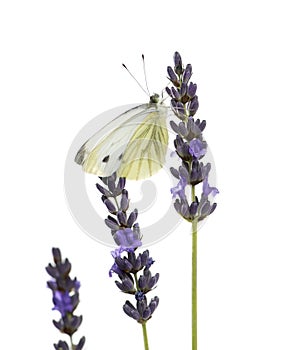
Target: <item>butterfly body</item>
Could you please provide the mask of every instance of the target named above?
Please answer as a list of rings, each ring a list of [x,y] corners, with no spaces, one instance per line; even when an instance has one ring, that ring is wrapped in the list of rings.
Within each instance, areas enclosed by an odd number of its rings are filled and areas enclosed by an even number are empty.
[[[125,177],[132,180],[140,180],[151,176],[161,169],[165,161],[168,142],[168,133],[166,123],[168,108],[161,103],[157,102],[157,95],[153,95],[150,99],[149,103],[140,105],[131,109],[120,115],[90,138],[79,150],[75,158],[76,163],[82,165],[84,172],[95,174],[102,177],[109,176],[115,172],[121,177]]]

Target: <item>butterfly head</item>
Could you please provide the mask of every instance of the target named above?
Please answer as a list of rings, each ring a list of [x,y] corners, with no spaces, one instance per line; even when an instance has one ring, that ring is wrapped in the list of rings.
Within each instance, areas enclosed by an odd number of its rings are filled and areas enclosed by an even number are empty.
[[[159,101],[159,95],[155,93],[155,95],[154,93],[151,97],[150,95],[150,103],[152,103],[157,104]]]

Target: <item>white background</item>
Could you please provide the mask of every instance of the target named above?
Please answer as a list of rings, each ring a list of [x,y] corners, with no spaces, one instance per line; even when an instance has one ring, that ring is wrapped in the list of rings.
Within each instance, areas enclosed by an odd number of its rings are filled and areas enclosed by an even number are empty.
[[[84,322],[78,334],[87,336],[87,349],[143,349],[141,327],[123,314],[121,307],[127,296],[119,292],[107,274],[112,262],[108,247],[99,244],[80,231],[69,213],[64,195],[63,175],[65,158],[72,140],[80,129],[97,114],[119,105],[146,101],[146,97],[120,66],[123,61],[142,79],[140,54],[146,54],[149,82],[152,90],[159,92],[166,84],[166,66],[172,63],[173,52],[178,49],[186,63],[191,62],[193,66],[193,81],[197,82],[200,105],[198,117],[206,119],[208,123],[205,135],[216,161],[218,186],[221,191],[218,208],[199,234],[199,325],[199,350],[235,350],[266,349],[277,350],[282,348],[282,261],[280,144],[281,94],[281,23],[279,1],[180,1],[176,2],[130,1],[13,1],[3,0],[0,6],[1,162],[1,321],[1,349],[51,349],[61,335],[50,322],[59,315],[51,311],[51,292],[45,287],[47,278],[44,268],[51,259],[51,246],[60,247],[64,256],[68,256],[73,265],[73,272],[81,281],[81,303],[77,312],[84,314]],[[191,237],[184,222],[172,235],[149,249],[156,262],[152,271],[162,273],[156,293],[161,297],[160,305],[147,327],[151,349],[190,349],[190,301]]]

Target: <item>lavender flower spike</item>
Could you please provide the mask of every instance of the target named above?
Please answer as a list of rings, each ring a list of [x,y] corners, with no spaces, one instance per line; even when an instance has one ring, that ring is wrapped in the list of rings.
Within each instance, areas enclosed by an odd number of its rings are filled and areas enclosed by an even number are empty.
[[[111,252],[114,262],[109,272],[111,278],[115,273],[119,279],[114,282],[120,291],[126,294],[134,295],[136,300],[136,307],[128,300],[124,303],[123,311],[130,317],[142,325],[145,350],[148,350],[148,343],[146,327],[146,323],[152,316],[159,302],[159,298],[155,296],[148,305],[146,296],[151,290],[155,288],[159,278],[159,274],[152,275],[150,269],[154,261],[149,255],[149,251],[147,250],[137,255],[136,250],[142,245],[140,228],[137,222],[138,211],[135,209],[128,215],[127,211],[129,208],[129,198],[127,190],[125,188],[126,178],[121,178],[118,180],[119,186],[116,185],[117,177],[114,173],[111,177],[100,178],[106,186],[97,185],[98,190],[102,193],[102,200],[110,214],[105,221],[106,225],[110,228],[113,239],[118,246],[115,250]],[[178,191],[175,188],[175,193],[181,194],[181,190],[185,188],[186,183],[184,178],[182,178]],[[177,78],[175,74],[170,74],[173,70],[170,66],[167,71],[172,80]],[[114,203],[109,201],[111,196],[114,200]]]
[[[197,93],[197,84],[191,82],[190,79],[192,75],[192,67],[189,63],[184,70],[181,57],[179,53],[175,51],[174,58],[174,70],[168,66],[169,79],[174,86],[166,90],[171,100],[171,108],[175,115],[180,121],[178,124],[173,121],[169,122],[176,135],[174,142],[175,149],[178,156],[181,160],[181,164],[178,169],[171,168],[172,175],[179,180],[178,185],[170,190],[174,198],[178,196],[174,201],[174,207],[178,214],[187,221],[192,223],[192,350],[197,350],[197,240],[198,222],[206,218],[213,213],[216,208],[217,204],[209,201],[208,195],[214,196],[219,193],[217,188],[209,186],[208,177],[212,164],[199,161],[206,155],[207,145],[202,133],[206,125],[206,120],[195,119],[194,115],[198,112],[199,104]],[[200,200],[198,199],[196,186],[202,182],[202,192]],[[127,311],[136,317],[135,311],[128,304]],[[190,189],[188,198],[185,192],[186,185]]]
[[[53,296],[53,303],[54,305],[53,310],[59,311],[61,315],[61,319],[58,321],[53,320],[53,325],[63,333],[64,333],[70,336],[71,349],[80,350],[83,348],[85,341],[85,337],[82,337],[77,345],[73,344],[72,336],[78,329],[82,321],[82,316],[78,316],[74,315],[74,311],[77,307],[79,303],[79,294],[80,282],[76,278],[72,279],[70,278],[69,274],[71,270],[71,265],[67,258],[62,262],[61,251],[57,248],[53,248],[52,251],[55,265],[49,264],[46,268],[46,272],[53,278],[47,282],[47,286],[52,290]],[[53,344],[56,350],[69,350],[68,344],[64,341],[60,340],[57,344]]]

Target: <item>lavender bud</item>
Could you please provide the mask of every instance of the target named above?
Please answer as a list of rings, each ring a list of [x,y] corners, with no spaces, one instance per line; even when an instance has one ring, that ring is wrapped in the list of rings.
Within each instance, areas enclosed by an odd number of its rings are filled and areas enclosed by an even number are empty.
[[[141,268],[142,267],[141,262],[141,256],[139,255],[136,259],[134,266],[134,270],[137,271],[139,271]]]
[[[99,184],[97,182],[96,186],[99,191],[104,195],[107,197],[111,197],[111,193],[106,189]]]
[[[205,129],[206,125],[206,120],[203,120],[199,125],[199,129],[200,129],[202,133],[204,129]]]
[[[199,107],[198,97],[195,95],[191,101],[188,108],[189,110],[189,115],[192,115],[193,116],[197,111]]]
[[[137,218],[138,214],[137,208],[136,210],[135,208],[133,212],[131,212],[131,215],[130,213],[129,217],[127,221],[127,226],[130,227],[133,225]]]
[[[179,199],[175,199],[177,200],[174,202],[174,207],[177,213],[181,215],[181,205]]]
[[[72,327],[73,329],[74,330],[70,330],[68,334],[70,334],[70,335],[74,333],[77,329],[78,328],[79,328],[82,322],[82,316],[74,316],[72,320],[70,320],[71,329]]]
[[[178,82],[178,79],[172,68],[173,67],[168,66],[167,68],[167,72],[169,76],[169,78],[174,84],[174,82]]]
[[[52,253],[54,262],[56,265],[61,263],[62,262],[61,253],[59,248],[52,248]]]
[[[110,216],[109,215],[107,219],[105,219],[105,223],[110,229],[115,231],[120,229],[120,228],[117,221],[113,218]]]
[[[120,269],[121,270],[125,272],[129,272],[131,271],[133,267],[131,262],[124,258],[118,257],[116,259],[115,257],[115,262]]]
[[[179,66],[182,67],[182,62],[181,55],[177,52],[175,52],[174,55],[174,61],[175,67]]]
[[[182,84],[180,89],[180,93],[181,97],[185,96],[187,89],[187,85],[186,84]]]
[[[173,98],[171,101],[171,107],[173,111],[176,109],[177,100],[176,102]]]
[[[115,206],[111,201],[112,200],[106,199],[105,199],[104,203],[106,206],[108,210],[111,214],[113,214],[117,212],[117,210]]]
[[[159,277],[159,273],[158,273],[150,279],[148,283],[148,287],[151,289],[153,288],[158,281]]]
[[[183,80],[182,83],[187,84],[188,82],[191,77],[192,73],[192,68],[191,64],[187,64],[187,65],[184,72],[183,76]]]
[[[197,84],[193,84],[191,81],[188,87],[187,92],[187,93],[190,98],[193,98],[195,96],[197,88]]]
[[[183,202],[181,206],[181,214],[183,217],[187,217],[189,214],[189,206],[187,202]]]
[[[118,194],[120,194],[124,188],[126,183],[126,178],[122,177],[121,178],[120,177],[117,185],[116,190],[117,192],[118,190]]]
[[[83,347],[85,343],[85,339],[86,340],[84,336],[80,339],[80,340],[78,344],[76,346],[75,350],[81,350]]]
[[[206,178],[208,175],[211,169],[211,163],[207,163],[206,165],[202,167],[202,174],[203,178]]]
[[[174,132],[178,134],[179,132],[179,128],[177,124],[173,121],[170,121],[170,125]]]
[[[139,321],[140,317],[140,314],[139,313],[132,304],[128,301],[127,300],[123,307],[124,312],[130,317],[131,317],[137,321]]]
[[[188,178],[189,180],[189,175],[188,171],[185,166],[180,166],[179,169],[179,173],[181,177],[187,180]]]
[[[181,97],[178,91],[178,90],[173,87],[171,89],[173,95],[176,100],[180,100]]]
[[[151,311],[149,307],[145,307],[147,308],[143,311],[142,318],[144,320],[148,320],[151,316]]]
[[[61,341],[61,340],[56,344],[54,344],[54,348],[57,350],[69,350],[69,348],[68,344],[64,341]]]
[[[150,257],[147,259],[147,262],[145,268],[148,269],[153,265],[155,261]]]
[[[141,260],[142,266],[145,266],[147,263],[147,261],[149,257],[149,252],[150,251],[146,250],[141,254]]]
[[[129,204],[128,195],[128,191],[124,189],[122,191],[122,195],[120,203],[120,206],[122,211],[126,211],[128,208]]]
[[[171,173],[175,178],[179,179],[179,174],[178,170],[172,167],[170,169]]]
[[[142,274],[139,278],[138,283],[139,288],[142,290],[145,288],[146,284],[146,279]]]
[[[121,211],[118,211],[117,216],[118,219],[120,224],[123,226],[126,226],[127,222],[127,218],[125,213]]]
[[[172,92],[171,92],[170,88],[166,87],[166,89],[165,89],[168,95],[172,98],[173,98]]]
[[[135,291],[134,285],[131,279],[127,277],[125,277],[122,281],[122,286],[123,284],[124,291],[131,292],[133,292],[133,290],[135,294]]]
[[[179,130],[181,135],[185,138],[187,135],[188,137],[188,130],[184,122],[180,122],[179,125]]]
[[[151,314],[153,314],[153,313],[157,307],[159,302],[159,298],[157,297],[158,296],[154,297],[151,301],[149,305],[150,311],[151,309]]]
[[[206,201],[202,207],[201,206],[200,212],[200,216],[203,216],[204,217],[208,215],[210,211],[210,204],[208,200],[207,203]]]
[[[198,207],[198,203],[196,202],[192,202],[190,206],[190,214],[191,216],[195,216],[197,212]]]
[[[145,298],[139,301],[137,301],[137,309],[140,315],[143,315],[143,313],[147,306],[147,301],[145,296],[143,297]]]
[[[176,110],[179,115],[185,116],[185,111],[183,103],[179,102],[177,102],[176,106]]]

